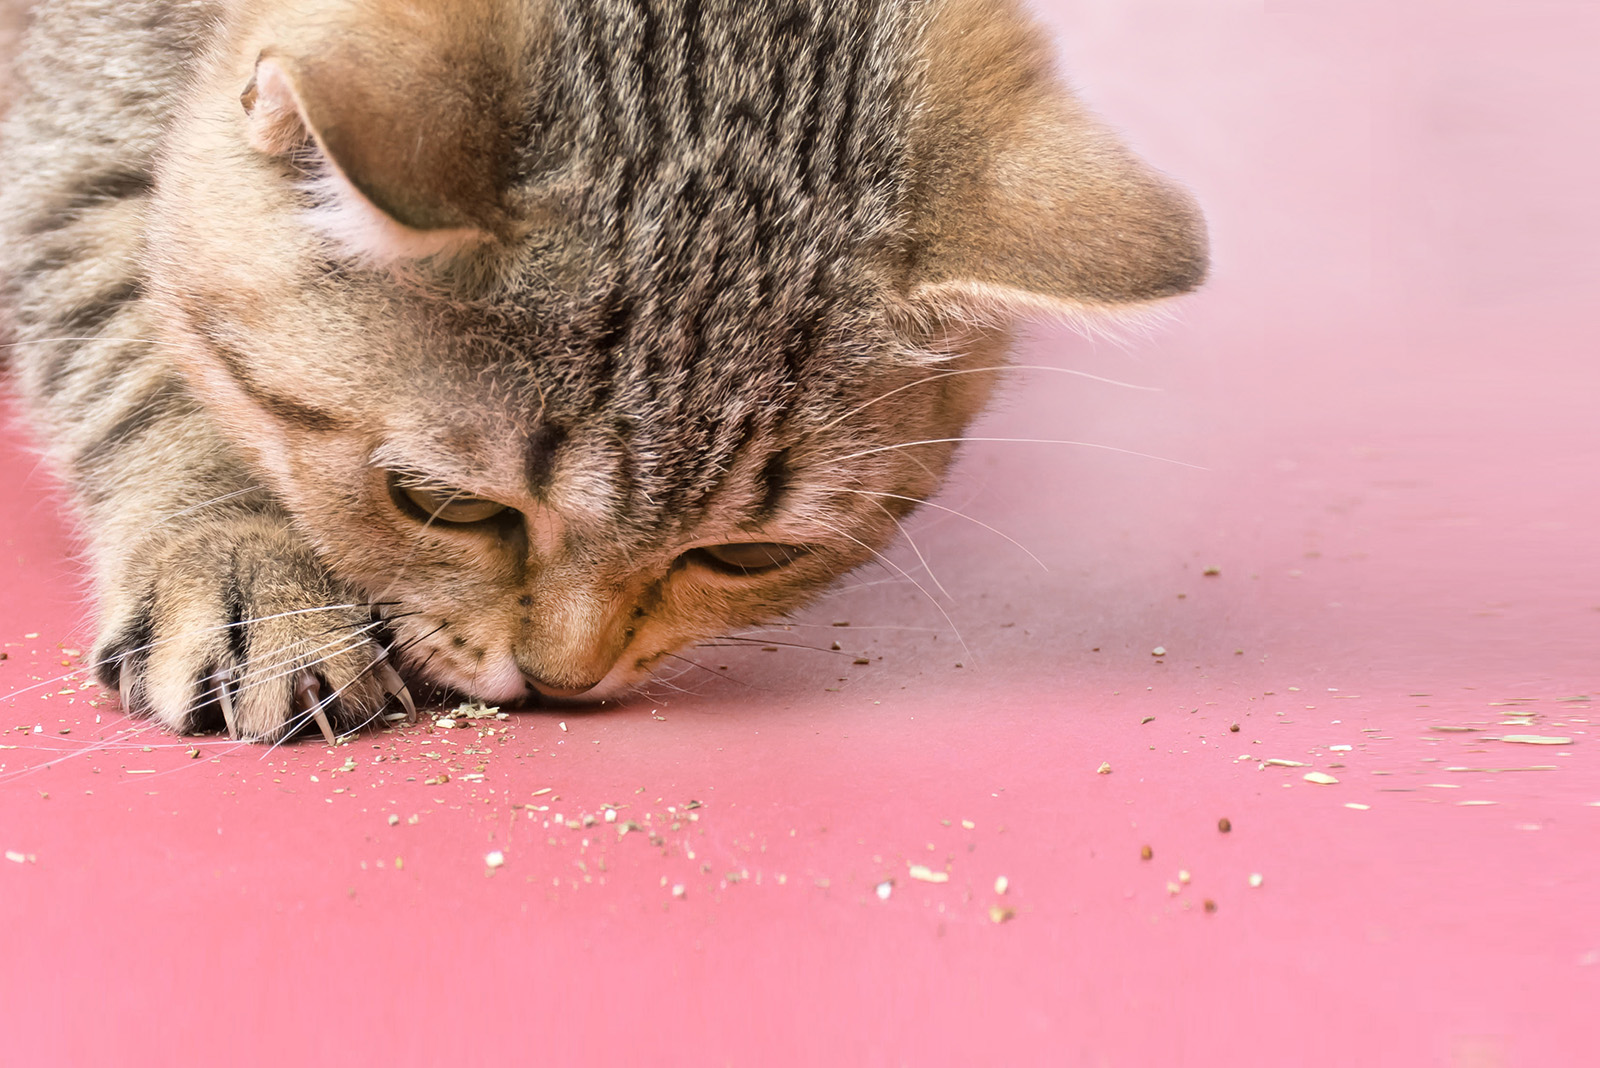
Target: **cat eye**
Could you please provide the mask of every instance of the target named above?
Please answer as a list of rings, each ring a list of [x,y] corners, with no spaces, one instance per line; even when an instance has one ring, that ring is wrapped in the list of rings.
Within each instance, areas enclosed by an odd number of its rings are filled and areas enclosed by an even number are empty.
[[[398,503],[408,503],[413,507],[407,511],[420,512],[423,519],[451,524],[474,524],[496,517],[508,511],[507,507],[497,502],[467,495],[459,491],[445,490],[424,485],[407,484],[400,476],[392,474],[390,478],[391,492]]]
[[[726,574],[739,575],[757,574],[778,569],[807,554],[808,550],[798,546],[761,542],[732,543],[700,547],[688,555],[699,563]]]

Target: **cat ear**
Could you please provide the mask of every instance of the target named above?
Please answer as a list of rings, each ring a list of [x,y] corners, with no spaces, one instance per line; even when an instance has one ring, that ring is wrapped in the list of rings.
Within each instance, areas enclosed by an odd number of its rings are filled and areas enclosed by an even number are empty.
[[[411,5],[406,19],[380,41],[351,33],[327,34],[332,39],[297,48],[292,43],[262,51],[241,101],[247,113],[249,142],[257,151],[276,157],[311,153],[321,204],[311,213],[314,224],[351,254],[371,261],[390,262],[451,253],[508,235],[511,219],[504,200],[513,158],[510,60],[487,27],[436,12],[430,17],[426,5]]]
[[[1190,195],[1140,160],[1080,106],[1055,75],[1049,41],[1009,0],[944,0],[928,28],[925,104],[913,140],[915,165],[913,298],[962,314],[1046,312],[1073,316],[1141,304],[1187,292],[1203,282],[1208,265],[1204,219]]]

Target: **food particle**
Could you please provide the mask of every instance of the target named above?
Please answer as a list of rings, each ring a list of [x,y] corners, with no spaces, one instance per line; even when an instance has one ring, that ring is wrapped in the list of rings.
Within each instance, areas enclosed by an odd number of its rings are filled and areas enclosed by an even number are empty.
[[[968,820],[961,820],[961,826],[967,830],[974,830],[976,825],[974,821]]]
[[[560,721],[559,727],[562,732],[567,732],[568,728],[565,721]]]
[[[1181,870],[1178,874],[1178,880],[1180,884],[1187,885],[1192,881],[1192,874],[1187,870]]]
[[[1006,923],[1015,918],[1015,911],[1007,907],[996,905],[989,908],[989,915],[991,922],[998,925]]]
[[[885,880],[876,885],[875,891],[877,898],[881,901],[887,901],[891,897],[893,889],[893,880]]]
[[[615,823],[617,816],[616,809],[606,809],[604,816],[605,822],[610,823]]]
[[[1251,873],[1248,878],[1248,885],[1253,888],[1258,888],[1262,885],[1264,880],[1262,874],[1258,873]]]
[[[396,814],[390,814],[387,818],[387,822],[389,826],[395,826],[399,824],[401,818]]]
[[[1224,817],[1218,820],[1218,831],[1225,834],[1231,832],[1232,828],[1231,819]]]
[[[1217,912],[1217,903],[1211,899],[1206,899],[1203,906],[1206,913],[1210,914]]]
[[[1158,657],[1162,657],[1166,655],[1167,651],[1164,646],[1157,646],[1152,651],[1152,656]]]
[[[1141,725],[1144,725],[1154,721],[1156,717],[1152,716],[1146,716],[1141,719]]]
[[[435,724],[439,727],[445,729],[452,729],[456,727],[456,720],[446,717],[435,720]]]
[[[908,873],[911,878],[921,881],[933,883],[947,883],[950,877],[948,873],[935,871],[923,865],[917,864],[908,864]]]
[[[1304,780],[1315,784],[1326,785],[1338,784],[1339,780],[1335,777],[1323,772],[1311,772],[1304,775]]]
[[[1304,762],[1275,758],[1264,760],[1264,766],[1277,767],[1288,767],[1290,768],[1307,766]]]
[[[1220,568],[1213,566],[1204,568],[1203,575],[1207,577],[1215,577],[1220,576],[1221,573]]]
[[[1347,802],[1344,807],[1354,810],[1363,811],[1369,810],[1370,806],[1366,804],[1354,802]]]
[[[1181,885],[1172,881],[1168,881],[1166,885],[1167,891],[1169,894],[1174,896],[1180,894],[1182,890]]]
[[[497,850],[487,854],[485,858],[485,863],[490,870],[499,869],[505,862],[505,857],[503,852]]]
[[[1530,735],[1506,735],[1499,738],[1503,742],[1519,744],[1542,745],[1568,745],[1573,744],[1573,739],[1568,737],[1561,737]]]
[[[1232,723],[1229,728],[1230,733],[1239,733],[1241,729],[1240,724],[1236,723]]]
[[[13,863],[22,864],[26,862],[26,855],[19,852],[9,850],[5,852],[5,859]]]
[[[1149,845],[1145,845],[1141,847],[1140,854],[1142,861],[1150,861],[1153,857],[1153,848]]]
[[[997,876],[994,886],[995,894],[1003,896],[1008,892],[1009,886],[1009,880],[1005,875]]]
[[[1112,768],[1109,762],[1104,762],[1097,768],[1097,774],[1104,775],[1108,775],[1112,773]]]

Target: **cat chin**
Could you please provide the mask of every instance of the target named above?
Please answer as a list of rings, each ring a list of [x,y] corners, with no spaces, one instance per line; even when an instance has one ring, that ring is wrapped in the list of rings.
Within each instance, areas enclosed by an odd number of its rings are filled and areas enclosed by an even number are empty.
[[[532,692],[514,659],[507,653],[493,659],[493,666],[472,672],[457,671],[447,666],[434,666],[427,673],[433,681],[483,702],[513,704],[529,698]]]

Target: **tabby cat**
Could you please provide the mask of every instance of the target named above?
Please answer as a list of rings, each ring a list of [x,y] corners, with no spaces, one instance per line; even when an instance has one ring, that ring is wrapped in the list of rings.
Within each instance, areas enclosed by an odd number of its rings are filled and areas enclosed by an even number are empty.
[[[176,731],[223,729],[248,740],[361,725],[395,702],[410,710],[406,679],[490,700],[623,693],[684,644],[785,615],[890,542],[901,518],[937,489],[962,433],[986,400],[1015,315],[1092,313],[1153,302],[1194,288],[1206,272],[1204,222],[1188,196],[1129,153],[1058,81],[1045,33],[1011,0],[44,0],[29,14],[0,145],[0,283],[9,376],[80,508],[99,608],[97,670],[129,709]]]

